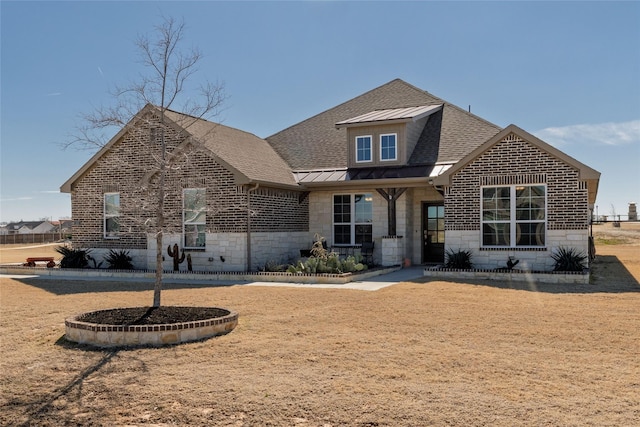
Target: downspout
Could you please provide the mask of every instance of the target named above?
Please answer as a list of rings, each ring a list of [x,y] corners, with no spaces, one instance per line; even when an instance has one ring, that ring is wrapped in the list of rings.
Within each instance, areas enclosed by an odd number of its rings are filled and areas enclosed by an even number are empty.
[[[260,183],[256,183],[254,187],[247,190],[247,240],[246,244],[247,252],[247,272],[251,272],[251,211],[250,198],[250,194],[258,189]]]

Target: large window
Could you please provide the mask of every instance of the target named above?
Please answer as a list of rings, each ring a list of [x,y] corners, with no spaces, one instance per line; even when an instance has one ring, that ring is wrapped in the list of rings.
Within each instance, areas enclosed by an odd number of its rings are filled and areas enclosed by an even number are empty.
[[[491,187],[482,187],[482,240],[483,246],[532,247],[545,245],[546,225],[546,187],[542,185]]]
[[[202,188],[183,189],[183,216],[184,238],[184,248],[201,248],[205,247],[206,209],[206,190]]]
[[[372,159],[372,148],[371,144],[372,138],[371,136],[357,136],[356,139],[356,162],[370,162]]]
[[[333,206],[333,213],[334,233],[333,240],[335,245],[359,245],[365,242],[372,242],[373,202],[372,194],[347,194],[345,195],[334,195]]]
[[[104,193],[104,238],[117,238],[120,231],[120,197],[119,193]]]
[[[397,137],[396,134],[384,134],[380,136],[380,159],[384,161],[397,160],[397,150],[396,141]]]

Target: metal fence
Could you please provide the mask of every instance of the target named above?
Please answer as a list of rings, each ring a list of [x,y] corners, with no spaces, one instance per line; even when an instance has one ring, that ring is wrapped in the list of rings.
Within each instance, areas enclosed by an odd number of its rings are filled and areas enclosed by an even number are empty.
[[[37,244],[54,243],[71,237],[70,233],[64,233],[59,232],[55,233],[38,233],[12,234],[0,235],[0,244]]]

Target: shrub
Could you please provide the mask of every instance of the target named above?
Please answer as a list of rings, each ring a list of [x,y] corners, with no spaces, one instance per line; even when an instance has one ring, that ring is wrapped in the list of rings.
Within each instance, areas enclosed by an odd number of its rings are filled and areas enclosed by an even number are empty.
[[[446,253],[445,267],[453,269],[470,269],[474,267],[471,261],[472,257],[472,252],[469,250],[464,250],[458,249],[456,252],[452,249],[448,249]]]
[[[64,246],[59,246],[54,250],[63,256],[60,262],[60,268],[77,268],[79,269],[87,267],[89,259],[92,259],[89,254],[90,254],[90,249],[77,249],[71,248]]]
[[[272,260],[268,260],[265,264],[262,270],[262,271],[267,272],[281,272],[286,271],[287,265],[286,267],[286,264],[277,263],[279,262]]]
[[[107,268],[110,269],[126,270],[130,270],[134,268],[131,256],[129,256],[129,251],[123,250],[116,251],[112,249],[105,257],[105,261],[109,264]]]
[[[349,256],[343,259],[337,253],[328,251],[325,245],[325,240],[321,235],[315,234],[315,241],[311,250],[311,256],[304,261],[300,260],[296,263],[288,267],[287,272],[292,273],[299,273],[320,274],[324,273],[337,274],[366,270],[367,266],[361,263],[362,257],[359,255],[355,256]]]
[[[587,256],[574,248],[567,248],[561,247],[555,252],[551,256],[554,261],[554,271],[560,271],[579,272],[583,271],[586,267],[585,261],[587,260]]]

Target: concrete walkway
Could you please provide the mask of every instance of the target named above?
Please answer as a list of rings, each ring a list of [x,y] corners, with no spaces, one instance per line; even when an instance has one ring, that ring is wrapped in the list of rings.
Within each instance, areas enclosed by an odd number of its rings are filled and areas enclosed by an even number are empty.
[[[179,280],[164,280],[168,283],[200,284],[204,285],[208,284],[218,286],[232,285],[253,286],[278,287],[319,288],[350,289],[373,291],[381,289],[401,282],[423,277],[424,266],[415,266],[413,267],[404,268],[388,273],[373,277],[363,281],[355,281],[342,284],[320,284],[277,282],[256,282],[224,280],[226,281],[196,280],[191,279]],[[15,274],[0,274],[0,278],[7,278],[20,279],[35,278],[65,280],[88,280],[88,277],[76,277],[52,276],[32,274],[19,275]],[[90,280],[131,282],[139,281],[148,282],[153,282],[153,279],[139,278],[90,277]]]
[[[405,268],[389,273],[370,278],[365,281],[355,281],[342,284],[317,284],[295,283],[271,282],[251,282],[245,284],[249,286],[271,286],[288,287],[317,288],[355,289],[362,290],[375,291],[401,282],[423,277],[424,267],[420,266]]]

